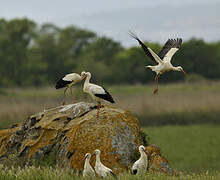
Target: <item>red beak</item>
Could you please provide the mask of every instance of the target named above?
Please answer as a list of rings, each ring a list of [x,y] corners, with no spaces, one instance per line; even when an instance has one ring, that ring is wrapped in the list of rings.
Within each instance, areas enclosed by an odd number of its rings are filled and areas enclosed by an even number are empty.
[[[183,75],[187,75],[187,74],[183,69],[182,72],[185,74]]]

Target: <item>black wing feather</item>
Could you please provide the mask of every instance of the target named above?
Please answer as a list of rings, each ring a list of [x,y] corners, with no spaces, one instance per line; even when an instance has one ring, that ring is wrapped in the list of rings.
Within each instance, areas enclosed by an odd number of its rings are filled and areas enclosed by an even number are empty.
[[[63,78],[63,77],[59,79],[56,84],[55,88],[58,89],[65,87],[69,84],[73,82],[71,81],[64,81]]]
[[[135,170],[132,170],[132,174],[135,175],[137,174],[137,169],[133,169]]]
[[[153,60],[153,63],[154,61],[157,65],[157,63],[152,55],[148,49],[148,48],[135,34],[131,32],[129,32],[129,35],[138,41],[142,48],[145,52],[145,54]]]
[[[108,91],[104,88],[103,89],[105,90],[105,94],[93,94],[96,96],[103,99],[112,103],[115,103],[114,99],[112,97]]]
[[[167,41],[160,52],[159,51],[158,55],[162,60],[167,53],[168,53],[171,48],[177,48],[179,49],[182,43],[182,39],[180,38],[176,38],[178,39],[168,39]]]

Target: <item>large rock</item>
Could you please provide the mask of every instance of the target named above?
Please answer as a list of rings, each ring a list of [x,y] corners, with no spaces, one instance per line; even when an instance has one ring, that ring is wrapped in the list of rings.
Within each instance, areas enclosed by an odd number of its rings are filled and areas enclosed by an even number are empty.
[[[83,170],[84,156],[87,152],[93,153],[95,149],[101,149],[101,159],[105,165],[113,169],[115,173],[121,172],[131,166],[137,154],[137,147],[142,144],[146,144],[139,122],[130,112],[111,106],[105,106],[100,109],[100,115],[98,119],[96,117],[97,110],[95,104],[81,102],[79,103],[62,106],[52,109],[46,110],[35,115],[31,116],[22,123],[16,126],[0,131],[0,163],[11,164],[15,165],[15,161],[17,165],[31,164],[40,160],[47,161],[47,157],[51,157],[53,153],[56,160],[56,164],[61,167],[70,167],[77,170]],[[94,166],[94,157],[92,157],[91,161]]]

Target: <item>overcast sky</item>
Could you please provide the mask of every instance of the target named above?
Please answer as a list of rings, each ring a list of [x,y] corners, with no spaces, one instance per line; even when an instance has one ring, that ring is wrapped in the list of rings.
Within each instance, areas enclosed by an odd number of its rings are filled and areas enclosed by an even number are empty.
[[[59,26],[76,25],[95,31],[100,35],[105,35],[111,37],[125,45],[133,45],[137,43],[128,36],[128,31],[131,30],[135,32],[144,40],[164,42],[169,38],[181,37],[186,40],[192,37],[202,38],[207,41],[216,41],[220,40],[220,4],[219,0],[156,0],[152,1],[144,0],[109,0],[111,1],[97,0],[88,1],[82,0],[39,0],[35,1],[27,0],[9,0],[1,2],[0,11],[0,17],[8,19],[26,17],[31,19],[39,23],[51,22]]]

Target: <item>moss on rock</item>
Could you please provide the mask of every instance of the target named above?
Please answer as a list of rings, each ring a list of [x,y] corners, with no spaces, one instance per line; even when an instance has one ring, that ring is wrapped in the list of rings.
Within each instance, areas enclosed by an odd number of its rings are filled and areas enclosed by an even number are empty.
[[[140,144],[147,143],[143,137],[138,119],[133,116],[130,112],[111,106],[103,106],[100,110],[100,115],[98,119],[96,117],[97,110],[95,104],[81,102],[80,103],[72,104],[58,107],[41,112],[28,118],[21,124],[15,127],[8,129],[0,130],[0,162],[5,164],[11,155],[16,156],[17,160],[22,159],[22,163],[30,164],[37,160],[41,159],[43,160],[52,152],[56,154],[56,162],[59,167],[70,167],[77,170],[82,170],[84,162],[84,155],[88,152],[92,153],[97,148],[101,150],[101,159],[105,165],[111,167],[116,174],[129,168],[132,162],[132,158],[136,152],[137,148]],[[90,163],[94,165],[94,158],[93,156]]]

